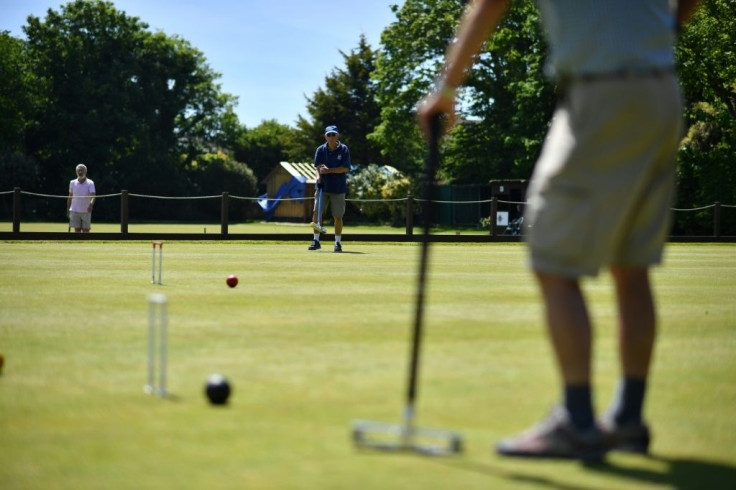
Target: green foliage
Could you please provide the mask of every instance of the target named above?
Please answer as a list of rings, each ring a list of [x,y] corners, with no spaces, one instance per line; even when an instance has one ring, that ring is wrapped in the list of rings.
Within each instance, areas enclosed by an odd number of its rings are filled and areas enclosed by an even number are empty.
[[[38,160],[25,152],[27,131],[33,125],[37,115],[38,93],[38,82],[28,70],[28,60],[25,42],[3,31],[0,36],[0,190],[9,190],[17,186],[23,189],[39,189],[41,181],[41,174]]]
[[[406,222],[406,204],[405,200],[409,195],[414,194],[414,186],[410,180],[399,173],[391,174],[374,163],[351,173],[348,178],[348,185],[350,190],[351,198],[366,200],[384,200],[388,202],[355,202],[361,216],[370,222],[387,223],[396,226]]]
[[[212,195],[227,192],[241,196],[254,197],[256,192],[256,178],[253,172],[246,164],[236,161],[223,152],[203,154],[194,164],[193,179],[199,192],[204,195]]]
[[[2,190],[8,190],[14,187],[19,187],[24,190],[31,189],[37,189],[41,178],[39,164],[34,158],[18,151],[0,150],[0,185]]]
[[[25,134],[27,130],[33,123],[37,111],[38,83],[28,68],[27,50],[23,40],[14,37],[4,30],[0,35],[0,109],[0,148],[10,152],[25,150]],[[0,182],[5,183],[14,181],[7,181],[5,176],[0,176]]]
[[[492,178],[515,178],[528,177],[542,143],[554,105],[553,89],[543,76],[542,69],[546,47],[542,38],[536,8],[531,0],[514,2],[501,25],[479,55],[467,78],[466,87],[460,94],[459,115],[463,121],[446,139],[446,153],[440,174],[447,180],[459,183],[486,182]],[[463,10],[461,3],[453,0],[407,0],[401,9],[395,9],[397,20],[384,31],[382,38],[383,48],[377,62],[378,95],[382,110],[381,124],[370,137],[380,143],[387,163],[414,174],[422,166],[425,150],[414,119],[414,104],[430,90],[432,82],[441,68],[446,47],[453,36]]]
[[[358,47],[349,54],[341,53],[345,62],[345,68],[336,68],[325,80],[325,89],[319,88],[307,102],[307,109],[310,115],[310,121],[300,116],[297,123],[300,136],[301,161],[313,161],[315,146],[324,142],[324,129],[327,125],[336,124],[340,130],[340,140],[349,146],[352,161],[357,164],[377,163],[381,161],[377,143],[367,139],[367,135],[373,132],[379,120],[380,112],[376,96],[376,88],[371,76],[375,70],[375,54],[362,34]]]
[[[678,208],[691,208],[709,205],[717,201],[727,204],[736,204],[736,5],[732,0],[705,0],[681,35],[677,50],[678,68],[686,102],[685,116],[688,128],[686,136],[682,142],[678,160]],[[710,223],[710,217],[693,214],[678,222],[679,232],[711,233],[709,227],[696,226],[697,221]],[[736,230],[736,213],[724,213],[724,229]],[[700,214],[711,215],[712,210]]]
[[[253,171],[258,181],[262,181],[273,168],[281,161],[313,161],[311,156],[306,158],[297,151],[295,142],[297,137],[297,131],[289,126],[279,123],[275,120],[266,120],[254,128],[244,130],[238,142],[233,146],[235,160],[246,162]]]
[[[208,196],[217,195],[227,191],[230,195],[245,197],[255,197],[257,193],[257,181],[253,171],[245,164],[237,161],[222,152],[201,155],[193,166],[192,179],[200,195]],[[252,218],[255,214],[257,205],[253,201],[245,200],[231,199],[230,206],[230,219],[239,220]],[[213,203],[209,202],[203,207],[207,217],[219,218],[220,214],[220,200]]]
[[[28,135],[28,151],[39,159],[44,177],[43,190],[53,192],[62,189],[77,162],[86,162],[101,191],[127,189],[138,192],[162,194],[190,193],[192,187],[187,178],[187,170],[193,161],[215,144],[224,124],[223,116],[234,101],[233,97],[221,93],[215,81],[219,76],[209,68],[203,54],[182,39],[148,31],[148,25],[117,10],[111,2],[77,0],[62,6],[61,13],[50,9],[44,20],[31,16],[24,30],[28,38],[29,70],[44,83],[37,124]]]
[[[444,172],[449,180],[458,183],[485,183],[494,178],[529,178],[543,142],[555,104],[554,89],[542,72],[547,49],[541,30],[538,11],[532,1],[514,2],[499,28],[485,47],[468,75],[461,111],[466,123],[458,126],[449,142]]]
[[[382,48],[377,58],[374,78],[377,84],[377,96],[381,112],[380,124],[368,138],[380,145],[384,162],[410,174],[414,174],[422,167],[425,147],[414,118],[414,106],[421,97],[428,92],[432,82],[441,66],[445,48],[452,37],[462,11],[462,4],[455,0],[406,0],[402,7],[392,7],[398,19],[384,30],[381,38]]]

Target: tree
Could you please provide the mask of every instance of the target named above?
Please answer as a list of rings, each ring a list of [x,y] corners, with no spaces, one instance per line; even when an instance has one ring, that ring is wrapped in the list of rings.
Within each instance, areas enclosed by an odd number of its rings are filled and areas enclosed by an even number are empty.
[[[554,88],[542,73],[547,49],[541,30],[538,11],[532,1],[516,2],[508,12],[502,24],[482,51],[468,77],[465,86],[465,105],[462,114],[467,122],[459,125],[448,144],[444,173],[450,180],[459,183],[488,182],[491,178],[529,178],[541,148],[555,105]]]
[[[460,92],[459,114],[461,122],[445,141],[446,152],[441,173],[446,179],[460,183],[486,181],[493,178],[528,177],[542,143],[554,105],[554,91],[541,72],[546,50],[538,20],[538,11],[531,0],[514,2],[491,40],[486,44],[469,73],[465,87]],[[397,21],[387,28],[382,35],[382,47],[377,62],[378,99],[382,109],[381,123],[371,138],[379,142],[388,163],[412,174],[422,167],[426,149],[414,120],[414,107],[418,100],[430,90],[432,83],[442,66],[446,47],[452,38],[463,11],[461,3],[455,0],[407,0],[400,10],[396,6]]]
[[[0,114],[0,148],[10,152],[23,151],[25,147],[25,132],[32,123],[36,115],[38,84],[28,69],[28,57],[25,42],[10,35],[6,30],[0,33],[0,106],[2,110]]]
[[[0,190],[7,190],[17,186],[27,189],[38,189],[40,181],[40,170],[37,160],[26,153],[26,133],[36,120],[38,101],[38,83],[28,69],[28,58],[25,42],[5,32],[0,32],[0,109],[0,171]]]
[[[381,112],[380,123],[369,138],[380,146],[384,162],[410,174],[415,173],[422,165],[425,147],[414,118],[414,105],[429,89],[441,65],[446,45],[451,38],[462,12],[462,4],[455,0],[406,0],[401,8],[392,5],[397,20],[382,31],[381,42],[382,46],[377,58],[374,78],[377,84],[377,96]]]
[[[289,126],[281,124],[274,120],[266,120],[252,129],[244,129],[237,143],[233,145],[235,160],[246,162],[253,171],[259,182],[263,180],[272,169],[281,161],[305,161],[304,157],[295,149],[296,145],[297,131]],[[306,161],[312,161],[310,156]]]
[[[196,190],[199,195],[208,196],[220,195],[223,191],[235,196],[255,197],[257,190],[257,180],[251,168],[244,164],[235,160],[223,151],[201,155],[193,164],[193,179],[196,186]],[[230,219],[248,219],[260,213],[260,209],[254,201],[233,199],[230,203]],[[220,217],[221,204],[220,200],[210,200],[205,203],[197,204],[197,211],[203,213],[202,217],[211,219]]]
[[[224,123],[224,115],[235,99],[221,92],[215,81],[219,75],[209,68],[203,55],[182,39],[148,31],[148,25],[115,9],[112,2],[76,0],[65,5],[60,12],[49,9],[44,20],[30,16],[24,30],[28,38],[29,65],[33,75],[44,81],[41,112],[36,128],[29,133],[29,151],[39,158],[45,180],[43,189],[50,192],[65,188],[66,177],[78,162],[87,163],[100,191],[123,188],[161,194],[180,194],[191,190],[190,174],[192,162],[215,146]]]
[[[678,69],[686,103],[685,113],[688,131],[682,142],[678,160],[678,207],[687,208],[705,206],[717,201],[728,204],[736,204],[736,48],[736,3],[731,0],[705,0],[682,33],[677,48]],[[695,221],[710,223],[710,217],[694,214],[685,219],[683,232],[705,232],[709,227],[696,228]],[[724,212],[724,225],[730,230],[736,230],[736,214]]]
[[[379,120],[380,112],[376,96],[375,82],[370,78],[375,70],[376,55],[362,34],[357,48],[348,55],[341,51],[345,64],[344,68],[334,70],[325,80],[326,87],[317,90],[307,104],[307,109],[311,117],[310,121],[299,115],[297,126],[301,136],[300,141],[302,153],[312,161],[316,144],[323,141],[324,129],[327,125],[336,124],[341,132],[341,141],[349,146],[353,162],[359,164],[380,163],[380,154],[377,144],[367,139],[367,135],[373,132]]]

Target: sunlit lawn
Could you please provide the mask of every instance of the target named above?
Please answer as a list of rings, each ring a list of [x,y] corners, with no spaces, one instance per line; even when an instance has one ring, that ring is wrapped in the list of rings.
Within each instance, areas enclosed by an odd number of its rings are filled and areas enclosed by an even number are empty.
[[[545,336],[537,289],[525,266],[524,246],[515,244],[433,246],[418,408],[418,424],[462,431],[467,450],[457,457],[439,458],[357,451],[348,434],[352,419],[400,421],[414,302],[417,245],[358,243],[346,241],[344,254],[306,251],[306,244],[289,242],[166,243],[162,286],[150,285],[150,242],[5,242],[0,245],[0,351],[6,358],[0,381],[0,488],[5,489],[230,489],[620,489],[733,489],[736,478],[736,245],[668,246],[666,265],[654,272],[661,324],[646,413],[654,431],[653,457],[612,454],[604,464],[585,467],[574,462],[522,461],[499,458],[490,450],[494,441],[537,422],[559,395],[555,368]],[[618,376],[614,304],[607,275],[584,283],[596,324],[595,400],[600,411],[608,404]],[[163,292],[169,301],[169,400],[144,394],[148,293]],[[228,376],[235,390],[228,406],[210,407],[203,396],[204,379],[214,371]],[[241,283],[233,290],[224,284],[227,274],[238,274]]]

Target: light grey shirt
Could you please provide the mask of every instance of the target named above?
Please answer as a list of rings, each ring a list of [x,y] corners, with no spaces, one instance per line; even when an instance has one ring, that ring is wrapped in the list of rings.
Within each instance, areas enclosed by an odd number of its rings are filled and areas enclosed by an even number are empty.
[[[670,69],[674,66],[675,18],[668,0],[537,0],[545,33],[550,48],[545,73],[552,78],[573,77],[586,74],[604,74],[623,71],[642,71],[656,69]]]
[[[86,213],[88,210],[92,197],[95,195],[96,191],[94,183],[91,179],[86,178],[84,182],[80,183],[77,178],[70,181],[69,190],[72,194],[71,205],[69,211],[73,212]]]

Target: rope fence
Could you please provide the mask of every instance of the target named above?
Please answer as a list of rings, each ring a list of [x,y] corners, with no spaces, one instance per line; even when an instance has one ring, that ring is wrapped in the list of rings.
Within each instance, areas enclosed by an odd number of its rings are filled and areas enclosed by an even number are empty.
[[[220,195],[200,196],[165,196],[130,193],[125,189],[120,192],[95,196],[96,200],[108,198],[120,198],[120,233],[128,233],[130,198],[163,200],[164,201],[221,200],[220,214],[221,234],[228,235],[230,199],[260,203],[278,201],[287,203],[291,202],[302,203],[316,200],[313,196],[279,198],[239,196],[224,192]],[[499,209],[499,205],[506,206],[525,206],[527,202],[504,200],[493,197],[489,199],[456,201],[448,200],[433,200],[432,203],[454,205],[487,205],[489,210],[487,217],[490,236],[497,235],[509,227],[510,223],[498,224],[499,211],[509,213]],[[20,233],[22,209],[22,196],[50,199],[69,199],[69,195],[56,195],[24,191],[17,187],[9,191],[0,191],[0,196],[13,195],[12,213],[13,217],[13,233]],[[404,202],[406,207],[406,235],[413,235],[415,206],[428,201],[410,196],[402,198],[378,199],[346,198],[346,202],[361,203],[391,203]],[[713,237],[721,237],[722,225],[721,213],[723,208],[736,209],[736,205],[716,203],[688,209],[678,208],[670,208],[674,212],[692,213],[706,211],[712,208]]]

